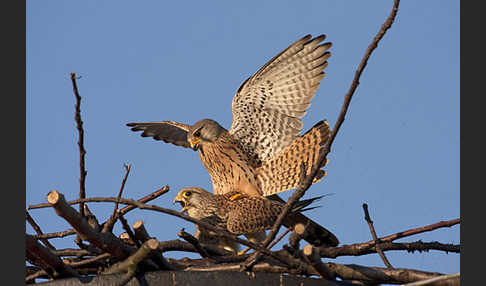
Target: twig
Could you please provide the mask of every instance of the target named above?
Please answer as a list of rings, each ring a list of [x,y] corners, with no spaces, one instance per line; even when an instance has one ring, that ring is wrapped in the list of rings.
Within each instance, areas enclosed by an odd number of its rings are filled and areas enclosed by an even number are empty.
[[[76,234],[76,232],[74,229],[70,229],[65,231],[59,232],[49,233],[38,235],[34,235],[33,237],[37,239],[48,239],[59,238],[63,238],[63,237]]]
[[[39,236],[43,235],[43,232],[35,221],[30,215],[28,211],[26,211],[26,219]],[[47,239],[43,238],[39,240],[43,241],[42,242],[47,248],[51,250],[55,250],[55,248]]]
[[[210,257],[208,253],[203,249],[196,238],[190,234],[186,232],[185,232],[184,228],[180,230],[177,235],[191,244],[192,244],[199,254],[203,257]]]
[[[126,182],[131,169],[131,165],[129,164],[124,164],[124,167],[126,171],[124,178],[123,178],[122,182],[117,198],[121,198],[124,188]],[[115,203],[115,205],[113,213],[115,215],[118,209],[119,204],[117,203]]]
[[[274,246],[285,237],[288,233],[292,231],[292,230],[293,229],[289,228],[287,229],[278,237],[271,243],[268,245],[268,249],[270,249]]]
[[[144,196],[143,198],[136,200],[141,203],[146,203],[168,192],[169,190],[169,186],[167,185],[158,190],[149,194],[150,195]],[[48,203],[39,203],[41,204],[31,205],[28,206],[28,210],[44,208],[52,207],[52,205]],[[122,215],[123,215],[136,208],[136,206],[134,205],[128,205],[119,210]],[[82,202],[86,202],[82,200],[84,199],[78,199],[67,202],[70,205],[80,204]]]
[[[343,105],[341,111],[335,124],[333,128],[325,150],[322,162],[324,162],[328,153],[331,151],[331,146],[343,122],[344,122],[347,111],[354,93],[356,89],[359,84],[359,80],[362,73],[367,64],[369,58],[378,45],[379,41],[382,39],[386,32],[392,25],[397,14],[400,0],[394,0],[393,8],[387,19],[376,36],[374,38],[372,42],[368,47],[355,73],[353,80],[349,89],[345,96]]]
[[[93,253],[87,250],[83,249],[65,248],[67,249],[64,249],[52,250],[52,253],[57,256],[74,256],[79,257],[95,255],[98,253]],[[36,237],[34,236],[33,236],[34,238]]]
[[[37,266],[44,268],[46,264],[50,269],[42,269],[49,273],[52,268],[55,272],[54,276],[63,277],[79,277],[79,274],[73,269],[69,266],[64,264],[61,259],[56,256],[47,248],[38,243],[36,239],[29,235],[26,235],[26,251],[35,256],[45,264]]]
[[[396,233],[394,234],[379,238],[380,242],[394,241],[394,240],[417,234],[434,230],[440,228],[446,227],[450,227],[460,223],[460,218],[459,218],[447,221],[443,221],[422,227],[411,229],[401,232]],[[375,245],[374,240],[372,240],[365,243],[364,246],[369,245]]]
[[[118,207],[120,203],[116,202],[115,205],[113,212],[111,216],[105,223],[102,231],[105,232],[112,232],[112,230],[119,216],[120,216]],[[124,167],[126,171],[117,197],[118,199],[121,198],[124,188],[127,179],[130,172],[131,166],[130,164],[126,165],[125,163]]]
[[[419,252],[432,250],[436,250],[455,253],[460,253],[460,245],[448,244],[444,244],[437,242],[427,242],[418,241],[414,242],[399,243],[387,242],[381,242],[380,247],[382,251],[389,251],[404,250],[410,252],[419,251]],[[319,247],[319,255],[322,257],[331,258],[335,258],[341,256],[358,256],[377,253],[375,246],[371,246],[367,244],[359,244],[345,245],[340,247],[336,247],[330,248]]]
[[[458,272],[456,273],[444,275],[441,276],[428,279],[410,283],[408,283],[401,286],[416,286],[429,285],[436,282],[452,279],[454,279],[456,280],[450,284],[452,284],[453,283],[457,285],[460,285],[460,272]]]
[[[380,247],[380,242],[377,236],[376,232],[374,228],[373,222],[370,217],[368,209],[368,206],[365,202],[362,206],[365,214],[365,220],[367,221],[372,237],[375,242],[375,248],[377,252],[381,258],[388,269],[393,269],[393,267],[383,252]]]
[[[193,245],[187,242],[178,239],[167,241],[159,241],[159,249],[162,253],[164,252],[173,251],[198,252]],[[228,251],[221,248],[215,246],[209,245],[200,244],[206,251],[206,252],[212,256],[221,256],[230,255],[233,253]]]
[[[81,261],[65,263],[73,267],[77,267],[84,266],[91,263],[97,262],[101,260],[107,259],[113,256],[110,255],[112,254],[106,253],[104,253],[97,256],[85,259],[84,259]]]
[[[87,173],[85,167],[85,157],[86,151],[84,147],[84,137],[83,122],[81,118],[80,106],[81,104],[81,97],[80,97],[76,81],[76,76],[73,71],[71,74],[71,79],[73,87],[73,91],[75,95],[76,99],[75,112],[75,120],[77,125],[77,129],[79,134],[78,144],[80,153],[80,193],[79,198],[83,200],[86,196],[85,182]],[[80,204],[79,211],[82,217],[86,216],[85,215],[84,210],[84,204]]]

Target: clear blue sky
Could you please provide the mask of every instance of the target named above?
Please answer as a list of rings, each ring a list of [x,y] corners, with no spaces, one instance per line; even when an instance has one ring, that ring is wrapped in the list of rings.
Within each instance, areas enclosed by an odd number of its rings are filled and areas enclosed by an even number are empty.
[[[355,71],[367,47],[390,12],[393,1],[264,1],[142,1],[27,1],[27,170],[26,205],[45,202],[48,191],[57,189],[69,199],[77,199],[79,191],[79,169],[78,136],[74,120],[74,98],[70,76],[72,71],[82,78],[77,81],[82,100],[82,118],[84,122],[88,196],[117,196],[124,173],[123,163],[133,164],[123,196],[137,199],[167,184],[172,190],[151,203],[180,210],[170,202],[181,187],[198,186],[211,190],[210,180],[196,152],[142,137],[125,126],[126,122],[172,120],[191,124],[202,118],[213,118],[226,128],[231,126],[231,100],[239,84],[277,53],[305,34],[325,34],[333,44],[327,72],[303,121],[305,131],[324,118],[334,125]],[[396,20],[371,57],[362,76],[344,123],[333,145],[327,178],[309,189],[305,197],[329,193],[336,193],[319,202],[322,207],[306,214],[333,231],[344,245],[372,239],[360,205],[367,202],[379,236],[459,217],[459,1],[436,1],[402,1]],[[434,251],[412,254],[403,252],[387,252],[393,266],[448,273],[459,272],[459,255]],[[195,230],[192,224],[177,218],[158,213],[136,210],[125,216],[130,223],[143,218],[151,235],[161,240],[176,239],[179,229]],[[30,211],[45,232],[61,231],[70,227],[51,209]],[[459,225],[398,241],[438,241],[460,244]],[[332,261],[383,267],[378,254],[359,257],[342,257]],[[92,210],[102,222],[111,214],[114,204],[90,204]],[[72,237],[53,241],[58,248],[73,246]],[[169,253],[169,257],[181,258],[186,253]],[[114,233],[122,233],[118,223]],[[282,194],[287,199],[291,192]]]

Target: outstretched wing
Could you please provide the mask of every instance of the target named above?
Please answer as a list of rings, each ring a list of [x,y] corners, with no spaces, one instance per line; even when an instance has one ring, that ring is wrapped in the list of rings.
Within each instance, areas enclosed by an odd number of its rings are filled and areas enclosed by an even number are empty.
[[[272,156],[291,144],[299,134],[303,125],[300,119],[304,116],[312,98],[325,74],[323,70],[327,65],[327,59],[331,56],[327,50],[332,46],[330,42],[319,44],[325,39],[325,35],[321,35],[312,39],[310,34],[298,40],[268,62],[258,71],[241,85],[235,95],[232,104],[233,120],[229,132],[242,143],[242,147],[251,155],[256,156],[262,161]]]
[[[171,143],[175,145],[190,148],[190,145],[187,140],[187,134],[191,126],[184,124],[172,121],[163,121],[159,122],[151,122],[129,123],[125,124],[130,127],[132,131],[138,131],[143,130],[142,137],[151,137],[157,140],[161,140],[167,143]]]

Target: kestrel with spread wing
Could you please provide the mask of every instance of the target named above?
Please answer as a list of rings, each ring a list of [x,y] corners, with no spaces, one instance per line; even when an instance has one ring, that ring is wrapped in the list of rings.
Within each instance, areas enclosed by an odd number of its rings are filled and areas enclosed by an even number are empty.
[[[308,34],[292,44],[269,61],[252,76],[242,83],[237,90],[232,102],[233,120],[229,131],[212,119],[202,119],[192,126],[172,121],[128,123],[132,131],[144,131],[141,135],[199,151],[200,160],[208,171],[212,181],[214,193],[218,195],[228,193],[236,190],[250,196],[269,196],[295,188],[299,185],[300,169],[304,162],[307,176],[315,164],[329,137],[329,124],[325,121],[321,121],[304,134],[299,136],[303,125],[301,120],[325,75],[324,71],[329,57],[330,42],[320,43],[325,40],[324,34],[313,38]],[[338,242],[334,235],[326,236],[330,232],[301,215],[308,222],[315,228],[322,228],[317,233],[324,235],[309,243],[316,245],[325,244],[335,246]],[[322,169],[315,178],[315,182],[326,174]]]

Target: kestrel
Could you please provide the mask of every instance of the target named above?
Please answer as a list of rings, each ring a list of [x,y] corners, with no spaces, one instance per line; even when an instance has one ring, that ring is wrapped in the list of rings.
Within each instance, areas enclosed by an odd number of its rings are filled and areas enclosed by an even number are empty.
[[[252,76],[241,84],[233,98],[232,105],[233,121],[229,131],[212,119],[203,119],[191,125],[170,121],[135,123],[126,123],[134,131],[144,131],[141,135],[198,151],[201,160],[211,177],[214,194],[225,194],[235,190],[250,196],[268,196],[298,187],[301,164],[305,163],[307,176],[316,162],[329,137],[329,124],[325,121],[320,121],[303,135],[299,135],[303,125],[301,120],[325,75],[324,71],[330,54],[328,50],[331,46],[331,42],[321,43],[326,37],[322,35],[313,38],[308,34],[292,44],[269,61]],[[318,224],[301,215],[301,219],[311,224],[319,237],[309,242],[315,245],[326,244],[332,246],[339,244],[337,238]],[[325,173],[322,169],[315,178],[317,182]]]
[[[226,230],[236,235],[242,235],[251,234],[264,231],[271,228],[283,209],[285,204],[261,197],[249,196],[239,192],[234,191],[221,195],[215,195],[201,188],[195,187],[189,187],[180,190],[172,202],[181,204],[182,208],[181,212],[186,212],[189,216]],[[322,197],[322,196],[298,202],[283,222],[283,224],[289,227],[291,226],[291,218],[299,211],[305,211],[313,208],[303,209]],[[200,228],[200,232],[196,236],[201,242],[205,243],[205,238],[210,237],[204,229]],[[228,240],[223,243],[218,243],[224,248],[234,251],[234,247]],[[213,243],[212,239],[209,243]]]

